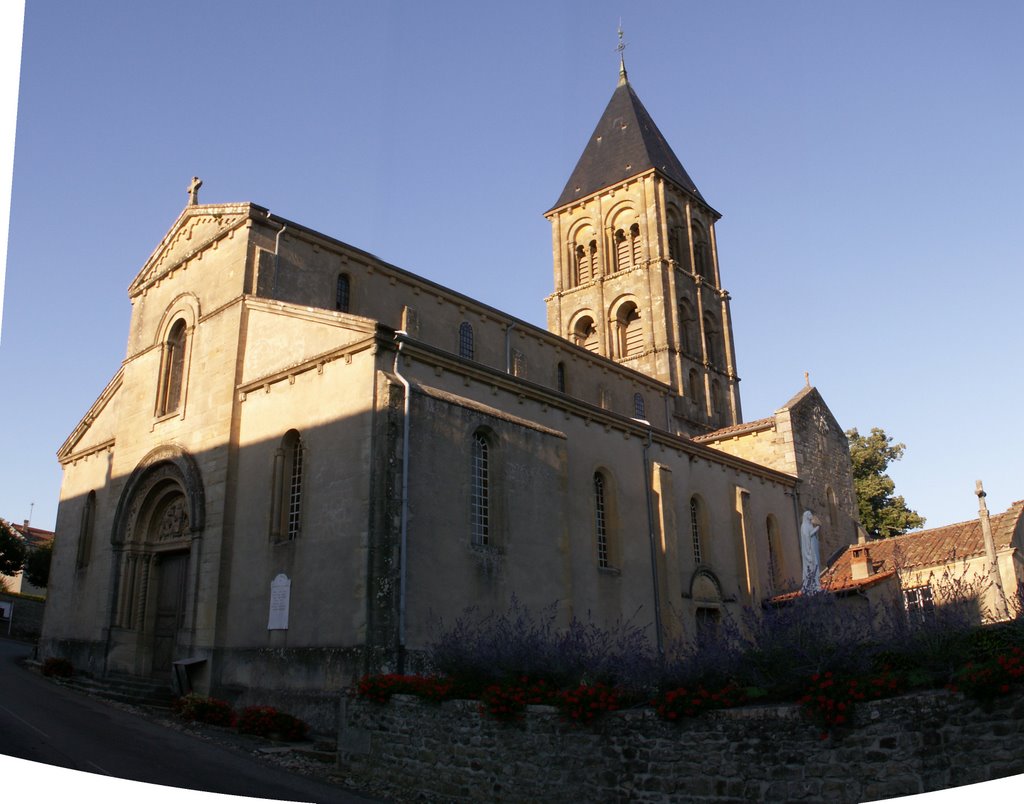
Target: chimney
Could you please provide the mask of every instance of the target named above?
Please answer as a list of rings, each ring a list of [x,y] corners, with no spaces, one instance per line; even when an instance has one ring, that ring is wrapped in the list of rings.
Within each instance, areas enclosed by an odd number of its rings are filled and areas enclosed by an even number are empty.
[[[870,557],[869,548],[864,544],[859,544],[851,548],[851,575],[853,580],[863,580],[869,578],[873,573],[873,565]]]

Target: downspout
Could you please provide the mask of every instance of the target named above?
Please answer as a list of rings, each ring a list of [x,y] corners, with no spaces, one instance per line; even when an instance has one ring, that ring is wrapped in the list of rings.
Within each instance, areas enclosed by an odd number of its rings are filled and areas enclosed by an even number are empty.
[[[649,449],[652,444],[652,429],[648,428],[647,440],[643,446],[643,476],[648,522],[648,530],[651,556],[652,586],[654,598],[654,608],[657,648],[659,658],[664,658],[664,648],[657,562],[656,536],[654,530],[653,508],[650,485],[650,478]]]
[[[278,287],[279,263],[280,265],[279,248],[281,235],[287,230],[287,225],[282,225],[281,229],[276,233],[274,251],[275,261],[271,295],[274,298],[276,298]],[[267,218],[269,222],[270,217],[270,213],[268,211]]]
[[[410,412],[411,408],[411,391],[410,382],[399,372],[399,363],[404,342],[401,338],[408,337],[405,331],[397,331],[395,335],[397,343],[393,372],[404,388],[402,454],[402,467],[400,520],[399,592],[398,639],[398,673],[404,673],[406,636],[406,591],[407,557],[408,500]]]
[[[517,326],[514,322],[505,327],[505,345],[506,367],[506,373],[510,374],[512,373],[511,350],[511,331]]]

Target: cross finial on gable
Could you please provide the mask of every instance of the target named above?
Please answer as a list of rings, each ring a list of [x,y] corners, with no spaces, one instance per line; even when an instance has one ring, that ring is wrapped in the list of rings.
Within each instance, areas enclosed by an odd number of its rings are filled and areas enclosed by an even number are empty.
[[[203,183],[202,180],[194,176],[188,188],[189,200],[188,205],[190,206],[198,204],[198,192]]]

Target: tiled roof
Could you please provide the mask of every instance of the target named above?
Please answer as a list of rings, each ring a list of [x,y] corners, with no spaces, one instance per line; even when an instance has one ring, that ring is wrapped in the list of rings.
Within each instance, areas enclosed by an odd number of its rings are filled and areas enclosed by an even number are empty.
[[[847,548],[822,575],[822,585],[833,590],[861,586],[874,581],[879,574],[886,573],[892,574],[897,569],[911,569],[938,566],[983,555],[985,550],[980,520],[976,519],[932,529],[917,531],[891,538],[872,540],[866,543],[875,573],[868,579],[857,581],[852,580],[850,563],[852,546]],[[989,516],[996,551],[1008,549],[1024,510],[1024,499],[1011,504],[1006,512]]]
[[[623,79],[616,89],[562,193],[552,209],[586,197],[604,188],[617,185],[629,178],[653,168],[699,200],[703,199],[692,180],[628,82]]]
[[[708,433],[694,437],[693,440],[697,442],[708,442],[769,428],[774,424],[774,417],[767,417],[749,422],[744,422],[718,429]]]
[[[35,548],[44,546],[52,542],[54,536],[54,532],[28,526],[11,522],[6,523],[24,540],[29,547]]]

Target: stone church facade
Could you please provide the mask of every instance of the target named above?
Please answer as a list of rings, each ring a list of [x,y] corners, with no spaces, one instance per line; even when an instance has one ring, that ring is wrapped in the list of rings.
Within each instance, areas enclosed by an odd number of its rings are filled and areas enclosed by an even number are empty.
[[[551,210],[555,291],[546,299],[548,329],[541,329],[252,204],[198,204],[196,182],[187,206],[128,288],[132,309],[126,358],[58,454],[64,473],[41,653],[68,657],[81,672],[169,678],[173,663],[186,661],[192,688],[249,702],[283,700],[315,724],[328,725],[335,709],[321,705],[367,669],[410,667],[439,620],[450,622],[470,606],[503,611],[514,597],[535,610],[558,602],[558,617],[590,616],[604,625],[639,616],[660,645],[692,637],[725,615],[800,585],[798,520],[805,507],[822,520],[822,559],[856,539],[852,484],[845,436],[815,389],[807,388],[771,418],[743,424],[729,304],[717,258],[714,211],[700,194],[621,71],[619,84],[562,195]]]

